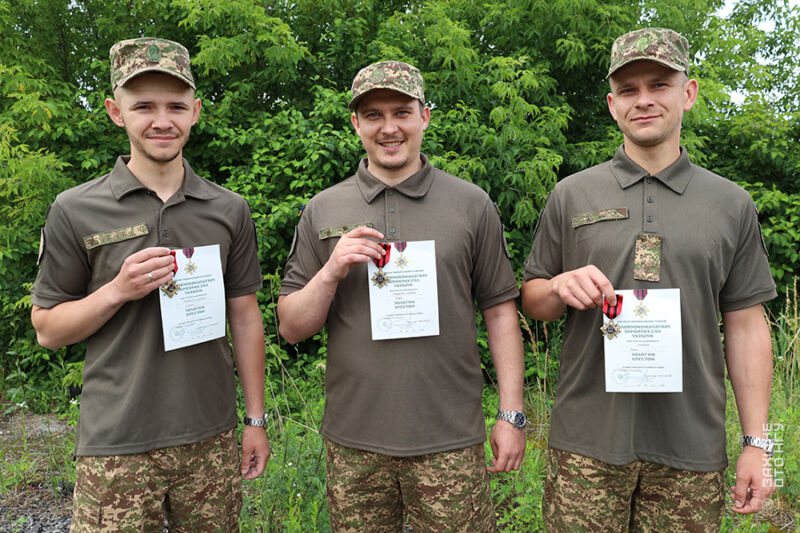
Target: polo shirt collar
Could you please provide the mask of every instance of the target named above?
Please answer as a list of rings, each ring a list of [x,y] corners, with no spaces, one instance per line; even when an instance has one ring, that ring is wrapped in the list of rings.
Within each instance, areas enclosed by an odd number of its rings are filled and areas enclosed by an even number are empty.
[[[428,159],[424,154],[420,154],[422,162],[422,168],[393,188],[395,190],[410,198],[420,198],[426,195],[430,188],[434,177],[433,168]],[[368,171],[367,164],[367,158],[363,158],[359,164],[356,174],[356,182],[366,202],[370,203],[382,192],[390,187],[374,176]]]
[[[685,147],[680,147],[680,155],[678,159],[665,169],[653,176],[676,193],[681,194],[685,191],[693,175],[693,169]],[[649,175],[647,171],[642,168],[625,154],[624,146],[620,146],[611,161],[611,169],[619,184],[624,189],[633,185]]]
[[[130,156],[119,156],[111,173],[110,180],[110,185],[113,196],[118,201],[127,195],[138,190],[148,190],[129,170],[127,164],[130,160]],[[203,200],[208,200],[218,196],[213,188],[204,180],[195,174],[187,160],[183,157],[182,161],[184,170],[184,182],[176,194],[181,200],[185,197],[191,197]]]

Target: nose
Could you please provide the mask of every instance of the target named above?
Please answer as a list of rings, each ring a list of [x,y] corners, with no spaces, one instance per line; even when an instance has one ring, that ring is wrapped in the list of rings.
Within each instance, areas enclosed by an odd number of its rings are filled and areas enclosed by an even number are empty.
[[[638,92],[638,97],[636,101],[637,107],[648,107],[654,105],[654,100],[649,90],[643,89]]]
[[[384,119],[381,125],[380,131],[384,134],[392,134],[398,130],[398,126],[394,119],[390,116]]]
[[[163,130],[170,129],[172,125],[172,122],[168,110],[164,108],[165,109],[158,109],[153,120],[151,127],[155,129]]]

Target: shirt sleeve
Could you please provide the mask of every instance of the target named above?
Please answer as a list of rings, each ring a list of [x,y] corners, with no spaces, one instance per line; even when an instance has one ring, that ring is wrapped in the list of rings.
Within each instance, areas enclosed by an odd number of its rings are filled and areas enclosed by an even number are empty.
[[[44,228],[42,230],[39,269],[36,279],[31,289],[32,303],[42,308],[51,308],[63,302],[78,300],[86,296],[91,276],[87,253],[81,239],[76,236],[70,218],[57,200],[49,210]]]
[[[740,222],[739,239],[738,244],[731,267],[720,292],[719,301],[720,310],[727,312],[742,309],[771,300],[777,296],[775,284],[769,266],[766,247],[763,240],[756,207],[749,198],[739,218]]]
[[[231,298],[241,296],[255,292],[261,289],[263,285],[263,278],[260,268],[258,253],[258,244],[255,225],[252,219],[250,208],[246,200],[241,199],[238,206],[236,227],[239,231],[234,236],[227,262],[224,282],[225,286],[226,298]]]
[[[295,230],[292,246],[286,265],[280,291],[280,295],[288,295],[303,288],[322,267],[327,258],[323,260],[320,254],[318,233],[314,230],[313,219],[314,202],[312,198],[305,207]]]
[[[497,210],[487,196],[477,230],[477,243],[473,260],[472,293],[481,310],[486,309],[515,298],[519,295],[516,278],[511,267],[507,252],[502,224]]]
[[[544,208],[541,212],[534,231],[532,247],[524,266],[523,276],[525,281],[537,278],[551,279],[563,271],[563,256],[562,252],[563,244],[562,221],[561,210],[556,193],[551,193],[547,200]]]

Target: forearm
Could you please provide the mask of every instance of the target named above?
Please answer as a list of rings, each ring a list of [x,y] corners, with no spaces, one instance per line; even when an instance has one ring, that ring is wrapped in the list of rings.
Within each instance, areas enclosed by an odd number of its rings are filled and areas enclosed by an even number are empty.
[[[772,351],[770,333],[760,305],[730,313],[723,313],[723,320],[725,335],[725,347],[727,366],[744,435],[764,437],[764,427],[768,421],[769,405],[772,386]]]
[[[37,343],[46,348],[55,349],[84,340],[96,332],[121,308],[124,303],[109,285],[105,285],[96,291],[79,300],[63,302],[51,308],[44,308],[34,305],[31,312],[31,321],[37,333]]]
[[[255,293],[248,295],[228,300],[228,307],[229,323],[235,360],[240,382],[242,387],[246,414],[252,418],[261,417],[264,413],[265,357],[265,344],[263,324]]]
[[[500,400],[500,409],[507,410],[523,410],[524,355],[523,346],[516,306],[514,299],[483,310],[484,319],[486,324],[489,347],[497,377]]]
[[[288,295],[280,296],[278,302],[279,332],[284,339],[293,344],[301,341],[319,332],[326,322],[329,310],[338,286],[338,281],[327,275],[323,268],[314,276],[304,288]]]
[[[522,306],[525,314],[537,320],[544,321],[551,321],[556,320],[562,316],[566,309],[566,305],[561,299],[553,287],[553,279],[535,278],[523,283],[522,288]]]

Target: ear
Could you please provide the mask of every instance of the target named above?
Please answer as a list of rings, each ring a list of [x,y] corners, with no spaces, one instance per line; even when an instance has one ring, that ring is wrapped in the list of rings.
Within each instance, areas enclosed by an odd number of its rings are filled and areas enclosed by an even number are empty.
[[[114,100],[110,98],[105,98],[104,104],[109,116],[114,123],[118,126],[124,128],[124,121],[122,117],[120,107],[118,103]]]
[[[353,126],[357,134],[360,136],[360,129],[358,119],[356,112],[352,112],[354,113],[351,113],[351,123]]]
[[[192,126],[195,125],[199,118],[200,113],[202,106],[201,100],[197,97],[193,102],[193,107]]]
[[[607,102],[609,111],[612,117],[616,122],[617,119],[616,112],[614,104],[614,98],[612,93],[608,93],[607,96]]]
[[[423,124],[422,125],[422,129],[423,131],[427,129],[430,119],[430,110],[428,107],[424,107],[421,115]]]
[[[683,107],[684,111],[689,111],[693,106],[697,99],[698,95],[699,87],[698,83],[696,79],[689,79],[683,86],[684,99],[684,103]]]

